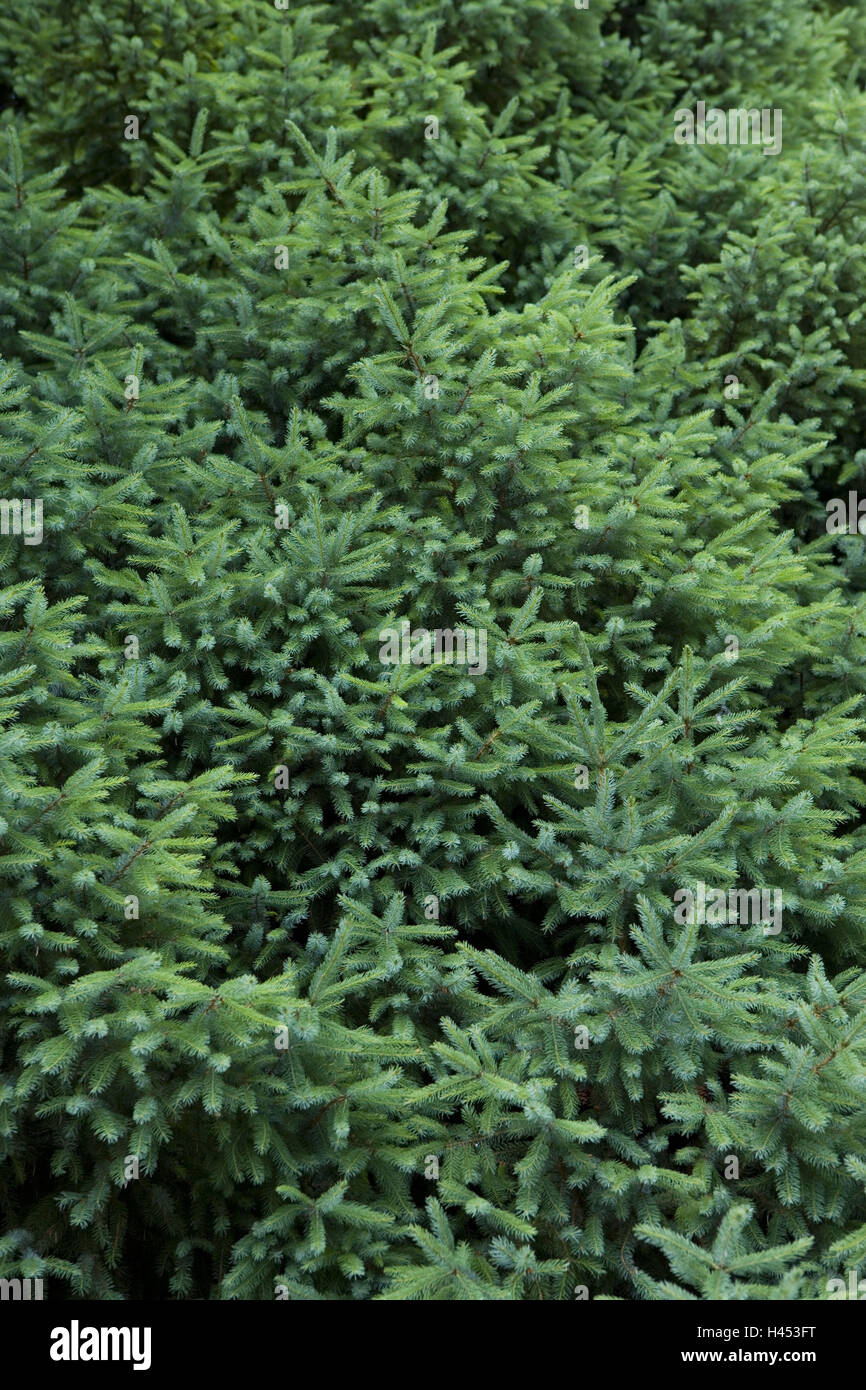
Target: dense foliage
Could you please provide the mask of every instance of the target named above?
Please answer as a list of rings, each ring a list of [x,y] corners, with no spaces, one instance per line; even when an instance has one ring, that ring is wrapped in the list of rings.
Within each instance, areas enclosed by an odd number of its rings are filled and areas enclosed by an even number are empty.
[[[9,519],[42,505],[43,533],[0,535],[0,1276],[44,1276],[54,1297],[258,1299],[824,1299],[828,1280],[866,1263],[866,930],[864,537],[827,532],[825,504],[864,483],[866,216],[866,15],[824,0],[590,0],[587,10],[535,0],[371,0],[359,6],[262,0],[25,0],[0,21],[0,487]],[[701,102],[784,112],[784,149],[675,143],[674,111]],[[760,921],[678,921],[674,895],[700,884],[781,894],[781,931]],[[448,659],[385,664],[380,633],[403,625],[485,634],[484,671]]]

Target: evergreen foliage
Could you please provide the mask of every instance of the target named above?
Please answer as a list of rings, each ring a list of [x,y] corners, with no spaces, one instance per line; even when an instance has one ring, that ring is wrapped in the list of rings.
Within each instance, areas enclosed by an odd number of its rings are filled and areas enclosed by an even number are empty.
[[[864,486],[866,211],[866,19],[830,0],[591,1],[586,11],[541,0],[373,0],[361,6],[257,0],[72,0],[61,9],[26,0],[0,22],[0,491],[9,515],[41,498],[44,535],[0,534],[0,1277],[45,1276],[56,1297],[247,1299],[821,1299],[829,1279],[866,1262],[866,709],[863,536],[828,534],[825,503]],[[672,113],[698,102],[784,110],[784,151],[675,144]],[[731,893],[773,886],[785,923],[677,920],[676,896],[700,882]],[[484,670],[446,658],[386,664],[381,633],[402,625],[483,635]]]

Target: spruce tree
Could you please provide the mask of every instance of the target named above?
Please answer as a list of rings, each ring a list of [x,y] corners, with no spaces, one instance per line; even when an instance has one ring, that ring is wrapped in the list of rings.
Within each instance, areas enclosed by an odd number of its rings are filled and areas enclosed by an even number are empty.
[[[71,1297],[232,1300],[826,1299],[829,1280],[866,1260],[866,1016],[862,535],[827,531],[826,502],[858,486],[863,379],[863,19],[830,3],[591,5],[378,0],[352,11],[328,4],[67,5],[62,25],[27,0],[0,27],[6,107],[0,118],[0,609],[1,1277],[44,1277]],[[783,109],[783,152],[675,144],[672,113],[705,97],[720,106]],[[772,916],[679,911],[700,889],[741,903],[767,892]],[[474,660],[435,647],[429,634],[473,634]]]

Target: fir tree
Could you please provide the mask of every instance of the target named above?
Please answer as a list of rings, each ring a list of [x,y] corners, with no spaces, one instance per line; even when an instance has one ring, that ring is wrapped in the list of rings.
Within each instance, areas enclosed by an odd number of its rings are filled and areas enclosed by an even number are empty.
[[[830,1279],[864,1261],[866,1019],[862,535],[827,532],[825,502],[861,479],[863,199],[862,19],[828,4],[593,6],[376,0],[365,7],[177,4],[164,14],[106,0],[47,19],[35,3],[0,23],[6,90],[0,182],[0,743],[1,1277],[47,1277],[80,1298],[330,1299],[824,1299]],[[784,109],[784,152],[675,144],[672,113],[705,97],[720,106]],[[767,892],[777,918],[675,909],[700,889],[725,904]]]

